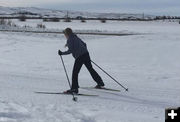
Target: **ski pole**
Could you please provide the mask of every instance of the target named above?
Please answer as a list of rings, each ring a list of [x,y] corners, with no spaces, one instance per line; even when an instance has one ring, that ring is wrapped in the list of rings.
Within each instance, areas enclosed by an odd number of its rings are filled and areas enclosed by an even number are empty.
[[[128,91],[128,88],[126,88],[114,78],[108,73],[98,65],[93,61],[92,60],[90,61],[100,69],[107,75],[112,79],[119,85],[127,91]]]
[[[67,72],[63,59],[61,55],[60,55],[63,66],[67,79],[70,89],[71,89],[71,86],[69,78]],[[73,101],[77,101],[77,96],[76,98],[72,92],[73,100]]]

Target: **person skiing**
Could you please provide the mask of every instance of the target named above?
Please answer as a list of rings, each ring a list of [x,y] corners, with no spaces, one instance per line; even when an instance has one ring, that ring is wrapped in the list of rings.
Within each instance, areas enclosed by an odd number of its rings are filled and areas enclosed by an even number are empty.
[[[72,85],[70,89],[64,92],[64,93],[71,94],[78,94],[79,90],[78,91],[79,86],[78,79],[78,75],[83,64],[84,64],[90,73],[92,77],[97,84],[95,87],[96,88],[103,88],[105,85],[102,79],[99,75],[94,69],[92,66],[91,61],[91,60],[87,47],[86,43],[85,43],[74,33],[73,32],[71,28],[66,28],[63,32],[67,40],[65,47],[68,47],[68,50],[64,52],[63,52],[60,50],[58,50],[58,54],[61,55],[65,55],[72,54],[72,55],[75,59],[75,60],[72,73]]]

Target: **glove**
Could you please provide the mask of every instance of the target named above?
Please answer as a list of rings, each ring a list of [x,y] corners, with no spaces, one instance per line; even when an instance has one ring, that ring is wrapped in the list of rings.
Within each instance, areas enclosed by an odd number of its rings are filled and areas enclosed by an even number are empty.
[[[58,54],[61,55],[62,55],[62,51],[60,50],[58,50]]]

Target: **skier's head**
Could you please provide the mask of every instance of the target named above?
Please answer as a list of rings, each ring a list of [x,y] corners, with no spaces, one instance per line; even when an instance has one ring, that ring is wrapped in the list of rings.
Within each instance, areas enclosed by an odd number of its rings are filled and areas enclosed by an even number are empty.
[[[66,38],[68,39],[71,34],[73,34],[73,32],[71,28],[66,28],[63,32]]]

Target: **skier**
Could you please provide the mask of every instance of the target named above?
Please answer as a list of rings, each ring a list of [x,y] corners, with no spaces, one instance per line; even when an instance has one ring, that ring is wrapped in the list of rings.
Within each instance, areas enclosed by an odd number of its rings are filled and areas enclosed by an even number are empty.
[[[72,94],[78,94],[79,91],[78,90],[79,86],[78,81],[78,75],[83,64],[84,64],[90,73],[92,77],[97,84],[95,87],[96,88],[104,88],[105,83],[104,85],[103,81],[99,75],[93,68],[91,62],[91,61],[87,47],[85,43],[74,33],[73,32],[71,28],[66,28],[63,32],[67,40],[65,47],[68,47],[68,50],[64,52],[63,52],[60,50],[58,50],[58,54],[61,55],[67,55],[72,53],[72,54],[75,59],[75,61],[72,73],[72,84],[71,89],[68,90],[63,93]]]

